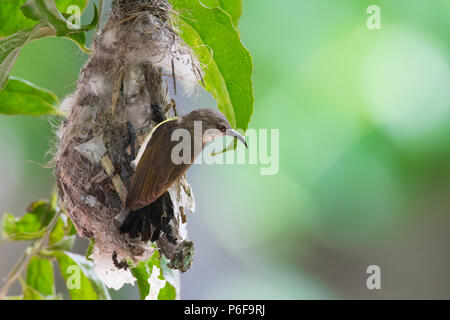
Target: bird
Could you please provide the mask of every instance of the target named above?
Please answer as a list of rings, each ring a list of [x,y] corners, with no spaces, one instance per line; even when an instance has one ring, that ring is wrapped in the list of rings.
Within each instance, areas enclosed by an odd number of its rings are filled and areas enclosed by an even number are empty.
[[[168,189],[175,182],[187,171],[207,143],[219,137],[230,136],[240,141],[247,147],[245,139],[241,134],[232,128],[228,120],[220,111],[209,108],[199,108],[185,115],[171,118],[163,121],[156,125],[146,138],[132,164],[135,168],[125,203],[125,208],[128,213],[120,228],[120,233],[127,234],[132,238],[140,237],[143,242],[158,240],[162,232],[166,233],[168,240],[172,242],[177,242],[170,235],[170,221],[173,216],[173,208]],[[180,142],[173,138],[173,133],[178,129],[184,129],[183,133],[188,132],[190,152],[183,149],[183,159],[188,161],[173,161],[173,150]],[[201,132],[196,129],[200,123]],[[197,139],[201,139],[199,144]]]

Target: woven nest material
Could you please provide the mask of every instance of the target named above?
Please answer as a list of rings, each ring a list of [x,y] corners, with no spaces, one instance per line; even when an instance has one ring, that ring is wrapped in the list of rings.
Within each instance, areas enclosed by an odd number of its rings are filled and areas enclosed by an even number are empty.
[[[113,3],[109,19],[95,38],[92,47],[92,54],[82,69],[75,92],[63,101],[61,109],[70,113],[58,130],[59,143],[57,147],[55,173],[62,207],[66,209],[80,236],[95,239],[95,253],[112,261],[113,253],[120,259],[127,258],[136,262],[147,258],[153,253],[153,247],[119,233],[120,219],[126,214],[124,204],[133,172],[131,165],[132,155],[155,125],[176,112],[174,100],[169,95],[166,79],[182,84],[184,88],[190,90],[201,80],[201,72],[196,59],[174,30],[170,21],[171,9],[166,0],[154,0],[140,1],[120,0]],[[194,211],[194,201],[191,189],[184,176],[168,190],[174,206],[174,217],[171,222],[171,236],[176,238],[176,245],[167,240],[167,235],[162,234],[156,245],[171,262],[171,267],[185,269],[186,259],[192,261],[192,249],[180,259],[179,255],[193,246],[186,239],[186,213]],[[137,144],[135,150],[130,143],[130,126],[137,136]]]

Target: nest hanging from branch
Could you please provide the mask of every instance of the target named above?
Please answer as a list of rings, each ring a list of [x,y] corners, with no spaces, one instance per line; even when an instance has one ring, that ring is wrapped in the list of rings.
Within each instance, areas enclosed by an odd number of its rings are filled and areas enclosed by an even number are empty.
[[[80,236],[95,239],[94,256],[95,267],[102,265],[111,272],[115,268],[112,260],[130,259],[135,262],[149,258],[153,252],[153,247],[119,233],[121,217],[125,215],[124,203],[133,173],[131,165],[132,156],[154,126],[176,112],[175,100],[169,95],[167,79],[174,82],[174,91],[178,82],[185,90],[192,91],[201,79],[201,72],[196,58],[174,30],[170,19],[171,9],[166,0],[118,0],[113,3],[109,18],[94,40],[90,57],[82,69],[75,92],[63,101],[61,109],[70,113],[58,130],[59,143],[57,147],[55,172],[61,203],[74,223]],[[192,261],[193,246],[186,238],[186,213],[194,211],[194,201],[191,189],[184,176],[168,190],[174,209],[174,216],[170,222],[170,234],[162,234],[155,245],[171,262],[171,267],[185,271]],[[130,143],[130,132],[136,132],[136,147]]]

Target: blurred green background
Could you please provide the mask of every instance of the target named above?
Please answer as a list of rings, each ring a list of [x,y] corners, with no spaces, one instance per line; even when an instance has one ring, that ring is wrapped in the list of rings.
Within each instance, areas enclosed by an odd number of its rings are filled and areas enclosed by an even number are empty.
[[[316,298],[450,298],[450,149],[450,2],[446,0],[421,1],[395,0],[281,0],[243,0],[243,14],[239,27],[243,42],[254,57],[255,111],[249,128],[280,129],[280,170],[275,176],[261,176],[259,165],[195,165],[188,174],[196,196],[197,212],[188,216],[190,237],[197,245],[194,266],[182,276],[182,298],[287,298],[311,299]],[[51,158],[47,154],[53,137],[49,118],[12,117],[0,116],[0,211],[21,214],[31,201],[48,196],[53,185],[52,171],[39,166]],[[49,38],[28,44],[22,51],[12,74],[54,91],[60,98],[73,91],[81,66],[87,58],[69,39]],[[2,244],[0,248],[0,278],[4,277],[19,257],[23,244]],[[214,100],[202,90],[196,98],[176,97],[177,103],[184,108],[213,106]],[[381,30],[368,30],[366,8],[374,3],[381,8]],[[368,290],[366,269],[370,264],[381,267],[381,290]],[[129,286],[114,295],[121,298],[137,298],[137,290]],[[92,10],[92,1],[83,19],[90,21]],[[79,241],[77,248],[82,251],[86,242]]]

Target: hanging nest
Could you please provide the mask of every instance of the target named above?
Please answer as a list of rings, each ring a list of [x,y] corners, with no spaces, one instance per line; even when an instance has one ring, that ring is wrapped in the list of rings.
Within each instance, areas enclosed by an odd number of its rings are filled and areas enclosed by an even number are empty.
[[[196,58],[180,38],[174,29],[170,18],[174,16],[166,0],[118,0],[113,3],[109,18],[94,40],[90,57],[82,69],[75,92],[63,101],[60,108],[69,114],[58,130],[59,143],[57,147],[55,172],[61,204],[72,220],[80,236],[95,240],[93,257],[97,273],[104,273],[102,279],[108,283],[106,276],[118,270],[119,261],[126,259],[136,262],[150,258],[154,250],[153,246],[119,233],[119,227],[126,213],[124,205],[133,173],[131,162],[140,145],[154,126],[168,117],[176,115],[175,100],[170,96],[167,81],[173,81],[175,93],[177,83],[181,83],[185,91],[191,92],[201,79],[201,72]],[[191,189],[184,176],[168,190],[174,209],[174,215],[170,222],[170,232],[162,233],[155,245],[170,262],[170,267],[185,271],[192,264],[193,246],[187,239],[186,222],[186,213],[194,211],[194,201]],[[134,132],[136,144],[131,143]]]

